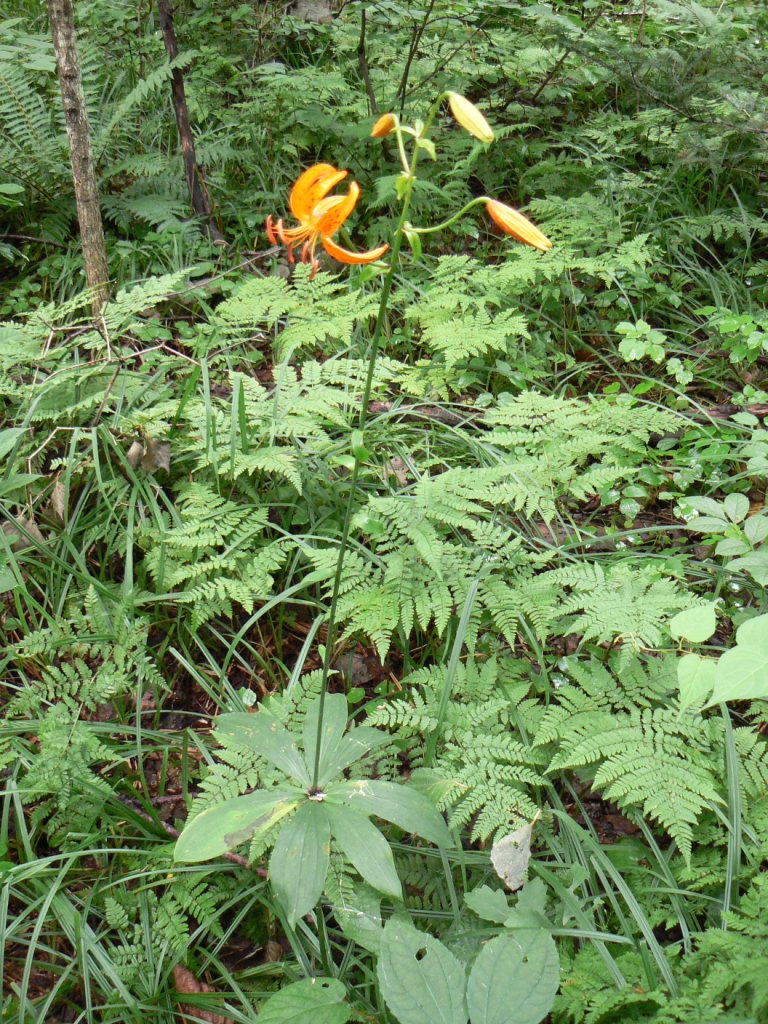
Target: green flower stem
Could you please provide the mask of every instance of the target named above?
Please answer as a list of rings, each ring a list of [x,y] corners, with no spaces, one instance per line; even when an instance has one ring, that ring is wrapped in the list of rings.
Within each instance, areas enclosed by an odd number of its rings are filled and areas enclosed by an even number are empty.
[[[393,237],[389,269],[384,279],[376,321],[367,356],[368,365],[366,378],[361,400],[358,428],[362,430],[365,426],[379,346],[398,263],[413,192],[413,187],[420,149],[415,145],[413,155],[404,178],[406,183],[403,194],[401,214]],[[345,556],[347,550],[360,467],[360,460],[355,453],[338,554],[332,589],[325,649],[323,661],[321,688],[312,782],[312,789],[316,788],[319,774],[324,707],[337,631],[336,614]],[[427,130],[437,108],[434,103],[422,132]]]
[[[410,174],[411,170],[404,145],[403,134],[399,119],[396,119],[395,131],[398,149],[404,174]]]
[[[462,217],[473,208],[478,205],[488,203],[488,197],[480,197],[474,199],[468,203],[448,219],[435,226],[420,228],[409,226],[409,231],[418,235],[434,233],[449,227]]]

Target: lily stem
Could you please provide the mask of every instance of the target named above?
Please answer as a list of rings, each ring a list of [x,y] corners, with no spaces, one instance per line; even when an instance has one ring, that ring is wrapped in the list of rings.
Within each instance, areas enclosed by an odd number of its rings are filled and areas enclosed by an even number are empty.
[[[399,257],[411,202],[420,147],[415,144],[408,172],[404,174],[405,186],[403,191],[401,212],[392,241],[390,266],[384,279],[374,330],[367,353],[367,373],[362,395],[357,429],[362,431],[366,422],[377,357],[391,293],[399,261]],[[325,649],[323,661],[319,710],[312,781],[313,788],[317,786],[320,770],[322,733],[324,714],[324,708],[337,632],[336,616],[340,587],[354,508],[361,460],[356,453],[354,457],[331,596]],[[434,103],[421,134],[427,131],[439,104]]]
[[[434,226],[418,228],[409,225],[409,231],[415,234],[421,235],[433,233],[448,228],[467,213],[471,209],[478,205],[485,204],[490,200],[484,196],[473,199],[448,219]]]

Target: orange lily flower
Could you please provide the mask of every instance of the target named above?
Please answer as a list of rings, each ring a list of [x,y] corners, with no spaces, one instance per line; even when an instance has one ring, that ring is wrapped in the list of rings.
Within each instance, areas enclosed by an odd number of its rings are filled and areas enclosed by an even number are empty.
[[[317,164],[302,173],[291,190],[289,201],[291,211],[298,222],[298,227],[286,229],[281,218],[274,222],[271,215],[267,218],[266,229],[270,242],[276,246],[279,240],[286,246],[289,261],[294,262],[293,247],[303,242],[299,259],[303,262],[310,262],[312,266],[311,279],[320,265],[314,253],[319,240],[328,254],[340,262],[348,264],[367,264],[379,259],[390,247],[385,244],[367,252],[353,252],[340,247],[332,238],[351,214],[359,198],[360,190],[356,182],[352,181],[346,195],[329,195],[332,189],[349,174],[346,170],[339,170],[328,164]]]

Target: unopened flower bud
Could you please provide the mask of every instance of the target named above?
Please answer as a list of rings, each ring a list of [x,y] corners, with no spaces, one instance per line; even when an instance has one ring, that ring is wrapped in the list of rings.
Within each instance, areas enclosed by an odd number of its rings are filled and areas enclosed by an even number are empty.
[[[542,251],[548,251],[552,246],[552,242],[530,221],[523,214],[509,206],[491,198],[486,204],[487,211],[496,224],[506,233],[523,242]]]
[[[491,143],[494,139],[494,134],[485,117],[477,107],[463,96],[455,92],[448,92],[447,96],[452,113],[457,122],[474,137],[484,143]]]
[[[395,129],[396,123],[395,116],[391,113],[385,113],[377,120],[372,129],[370,135],[374,138],[382,138],[388,135]]]

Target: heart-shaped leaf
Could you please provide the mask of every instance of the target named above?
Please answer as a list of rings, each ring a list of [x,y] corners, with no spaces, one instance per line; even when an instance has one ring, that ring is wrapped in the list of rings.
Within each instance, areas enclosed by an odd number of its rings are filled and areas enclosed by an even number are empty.
[[[351,1015],[351,1007],[345,1003],[346,993],[345,985],[337,979],[321,978],[309,978],[285,986],[267,1000],[259,1011],[258,1018],[259,1024],[305,1024],[309,1019],[314,1024],[346,1024]]]
[[[669,629],[673,638],[678,639],[682,638],[692,643],[702,643],[711,637],[716,628],[716,612],[717,602],[710,602],[706,604],[684,610],[672,617],[669,622]]]
[[[703,707],[712,692],[715,682],[717,664],[714,660],[702,658],[695,654],[687,654],[678,661],[678,676],[680,708],[682,712],[691,706]]]
[[[707,707],[723,702],[738,700],[768,699],[768,643],[760,646],[748,644],[737,644],[737,646],[725,652],[721,657],[717,665],[713,692]]]
[[[551,1009],[559,984],[559,964],[556,946],[551,936],[542,931],[518,931],[497,936],[485,945],[477,958],[470,974],[467,989],[467,999],[471,1024],[538,1024]]]
[[[465,988],[466,980],[463,966],[440,941],[427,933],[418,931],[407,921],[393,917],[384,928],[377,972],[381,990],[388,1007],[401,1024],[466,1024]]]

